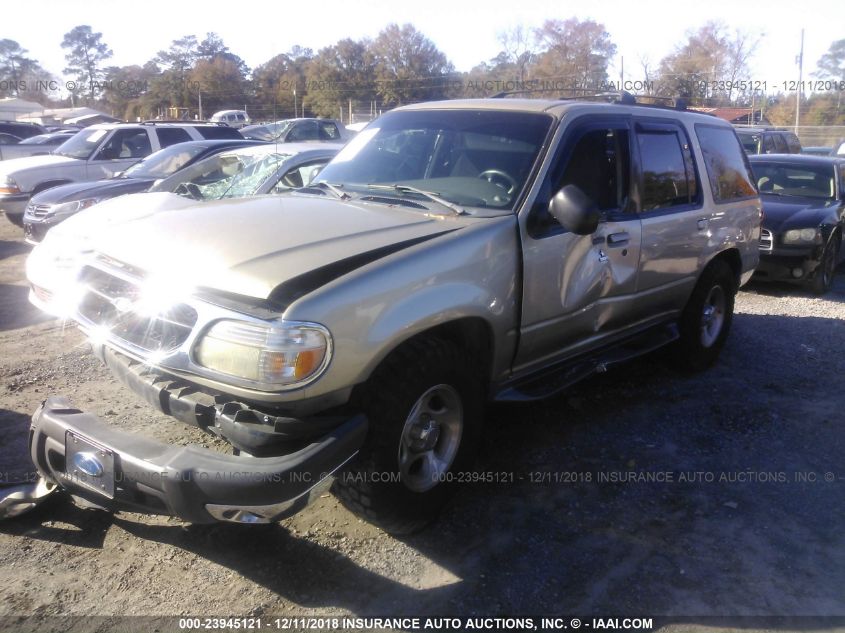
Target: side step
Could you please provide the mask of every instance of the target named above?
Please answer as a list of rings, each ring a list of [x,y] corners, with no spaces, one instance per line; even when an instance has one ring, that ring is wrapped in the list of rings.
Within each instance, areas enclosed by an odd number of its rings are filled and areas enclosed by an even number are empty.
[[[540,400],[555,395],[572,385],[594,374],[606,371],[609,366],[626,361],[653,351],[678,339],[679,335],[677,325],[674,323],[651,329],[633,337],[625,339],[611,347],[574,358],[547,368],[538,374],[534,374],[510,384],[494,396],[495,402],[527,402]]]

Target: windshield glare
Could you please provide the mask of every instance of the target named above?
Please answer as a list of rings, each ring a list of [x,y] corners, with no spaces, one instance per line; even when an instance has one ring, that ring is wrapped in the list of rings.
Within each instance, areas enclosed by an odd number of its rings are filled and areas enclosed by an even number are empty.
[[[252,151],[230,152],[218,154],[200,161],[166,179],[151,189],[151,191],[166,191],[176,193],[198,199],[215,199],[240,197],[254,195],[265,181],[277,171],[291,155],[274,152],[267,152],[265,148],[251,148]]]
[[[461,205],[511,210],[525,183],[551,126],[552,117],[539,113],[489,111],[439,110],[435,111],[404,111],[388,113],[372,123],[354,138],[320,174],[318,181],[372,193],[368,185],[405,185],[435,193],[447,200]],[[392,192],[388,195],[416,196],[407,192]],[[378,195],[384,195],[384,190],[379,188]]]
[[[154,153],[128,168],[122,175],[129,178],[146,178],[155,179],[166,178],[180,169],[191,160],[201,153],[205,148],[201,146],[184,147],[185,144],[177,144]]]
[[[834,180],[834,170],[828,166],[799,166],[772,162],[768,163],[756,162],[751,166],[757,182],[758,188],[761,194],[768,194],[826,199],[831,199],[835,197]]]
[[[85,160],[89,158],[100,144],[104,137],[108,134],[108,130],[102,129],[93,129],[81,131],[69,139],[57,148],[54,153],[63,156]]]

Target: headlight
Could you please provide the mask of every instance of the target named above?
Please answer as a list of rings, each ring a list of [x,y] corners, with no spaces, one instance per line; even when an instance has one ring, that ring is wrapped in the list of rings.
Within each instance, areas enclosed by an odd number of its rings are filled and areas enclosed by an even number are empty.
[[[784,243],[788,244],[811,243],[817,241],[820,235],[819,230],[814,228],[807,228],[805,229],[795,229],[787,231],[784,235]]]
[[[327,365],[331,349],[331,337],[326,329],[316,324],[278,321],[265,324],[228,320],[222,320],[214,324],[200,339],[194,349],[195,360],[200,365],[209,369],[256,383],[256,388],[265,389],[298,384],[314,378]]]
[[[43,242],[35,246],[26,261],[26,277],[32,286],[41,290],[49,299],[42,299],[40,307],[54,316],[69,318],[73,315],[84,290],[77,282],[78,274],[91,252],[83,242],[73,242],[69,240],[65,245],[45,238]]]
[[[11,176],[6,176],[0,183],[0,194],[11,195],[20,194],[21,191],[15,180]]]
[[[99,202],[100,198],[90,198],[53,205],[49,208],[44,217],[51,217],[68,216],[74,214]]]

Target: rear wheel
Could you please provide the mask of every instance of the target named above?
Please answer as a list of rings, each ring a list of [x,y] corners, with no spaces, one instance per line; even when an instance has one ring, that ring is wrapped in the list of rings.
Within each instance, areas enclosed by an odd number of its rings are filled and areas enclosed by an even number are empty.
[[[700,371],[712,365],[716,360],[727,338],[732,321],[736,288],[736,281],[732,270],[723,260],[714,260],[703,272],[685,308],[680,321],[680,339],[677,346],[677,358],[682,367],[691,371]]]
[[[339,477],[336,483],[336,493],[348,508],[390,533],[407,534],[421,529],[435,518],[451,494],[460,476],[471,468],[478,447],[483,405],[483,389],[477,366],[464,351],[441,339],[432,337],[411,341],[390,355],[375,372],[359,395],[359,403],[369,420],[369,435],[356,466]]]
[[[834,234],[827,243],[822,254],[821,260],[812,278],[808,283],[809,289],[815,294],[820,296],[825,294],[831,289],[833,282],[838,258],[839,246],[839,239],[837,234]]]

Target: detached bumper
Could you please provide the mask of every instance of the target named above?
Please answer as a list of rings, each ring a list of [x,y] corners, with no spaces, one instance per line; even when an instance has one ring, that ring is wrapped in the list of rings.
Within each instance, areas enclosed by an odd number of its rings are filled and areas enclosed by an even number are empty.
[[[365,438],[368,424],[363,416],[352,417],[322,437],[301,449],[282,456],[260,457],[226,455],[194,445],[183,446],[171,445],[115,430],[91,414],[74,409],[65,398],[49,397],[33,415],[29,441],[31,457],[41,475],[77,496],[106,509],[172,515],[193,523],[228,521],[251,523],[267,523],[289,516],[304,508],[313,497],[331,484],[331,475],[344,467],[357,453]]]

